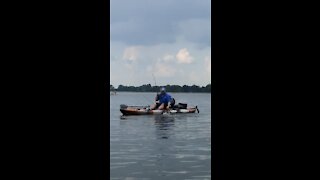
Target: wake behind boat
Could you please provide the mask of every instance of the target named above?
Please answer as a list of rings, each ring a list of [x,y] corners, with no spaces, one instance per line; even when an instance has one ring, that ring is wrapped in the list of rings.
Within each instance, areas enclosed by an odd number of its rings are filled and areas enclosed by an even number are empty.
[[[172,114],[179,113],[194,113],[197,111],[199,114],[199,110],[197,106],[193,107],[187,107],[187,104],[180,103],[177,105],[173,106],[173,107],[168,109],[162,110],[154,109],[156,110],[150,110],[150,106],[133,106],[123,105],[125,104],[120,105],[120,110],[123,115],[158,115],[166,113],[174,113]]]

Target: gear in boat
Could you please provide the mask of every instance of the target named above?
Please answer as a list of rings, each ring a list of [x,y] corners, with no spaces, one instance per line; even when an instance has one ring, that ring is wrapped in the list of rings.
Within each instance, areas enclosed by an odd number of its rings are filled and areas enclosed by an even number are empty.
[[[198,110],[197,106],[193,107],[187,107],[187,104],[183,103],[179,103],[178,105],[174,105],[173,107],[168,109],[162,110],[157,109],[151,110],[149,106],[131,106],[123,105],[125,104],[120,105],[120,110],[123,115],[153,115],[162,114],[166,112],[169,113],[194,113],[197,111],[199,114],[199,108]]]

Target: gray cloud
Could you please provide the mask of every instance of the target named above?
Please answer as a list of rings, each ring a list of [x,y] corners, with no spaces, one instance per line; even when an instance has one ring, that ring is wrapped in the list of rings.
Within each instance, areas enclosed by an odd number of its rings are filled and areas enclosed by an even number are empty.
[[[210,19],[188,19],[190,20],[183,21],[179,23],[179,36],[182,36],[182,38],[188,41],[198,43],[201,45],[210,46],[211,44],[211,32],[210,34],[211,28],[211,24]]]
[[[189,84],[206,85],[211,82],[210,75],[211,71],[208,67],[211,63],[211,15],[210,0],[111,0],[111,20],[110,29],[111,33],[110,50],[110,83],[117,87],[119,84],[128,85],[140,85],[154,82],[153,81],[152,73],[156,76],[157,84],[161,85],[172,84],[176,84],[180,85]]]
[[[211,0],[157,0],[159,1],[153,0],[111,0],[110,6],[111,8],[111,22],[117,22],[126,21],[131,18],[134,19],[138,19],[142,18],[147,20],[148,19],[162,19],[166,18],[173,21],[177,21],[185,19],[194,18],[208,18],[211,13],[210,6]]]
[[[210,37],[210,0],[163,0],[159,1],[149,0],[111,0],[111,23],[110,28],[112,41],[122,41],[129,45],[152,45],[162,43],[174,43],[178,37],[182,35],[186,40],[199,43],[209,44],[208,37]]]

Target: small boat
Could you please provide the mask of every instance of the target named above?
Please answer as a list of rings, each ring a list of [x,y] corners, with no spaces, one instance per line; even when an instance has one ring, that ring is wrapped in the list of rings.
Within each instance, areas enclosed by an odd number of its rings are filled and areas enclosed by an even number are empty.
[[[150,111],[149,106],[131,106],[123,105],[125,104],[120,105],[120,110],[123,115],[160,115],[166,113],[173,113],[171,114],[180,113],[194,113],[197,111],[199,114],[199,110],[197,106],[193,107],[187,107],[186,104],[178,103],[180,104],[176,105],[172,108],[165,110],[151,110]]]

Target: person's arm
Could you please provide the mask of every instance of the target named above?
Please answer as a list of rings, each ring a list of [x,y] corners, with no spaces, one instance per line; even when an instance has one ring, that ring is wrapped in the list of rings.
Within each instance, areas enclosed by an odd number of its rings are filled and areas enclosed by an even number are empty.
[[[167,98],[168,102],[169,103],[170,103],[172,99],[171,95],[168,94]]]
[[[155,99],[156,104],[158,100],[159,102],[159,94],[157,94],[155,98]]]
[[[165,96],[164,96],[160,94],[158,94],[158,103],[161,104],[165,101]]]
[[[167,104],[167,106],[169,109],[171,104],[170,103],[172,98],[171,97],[168,93],[166,98]]]

